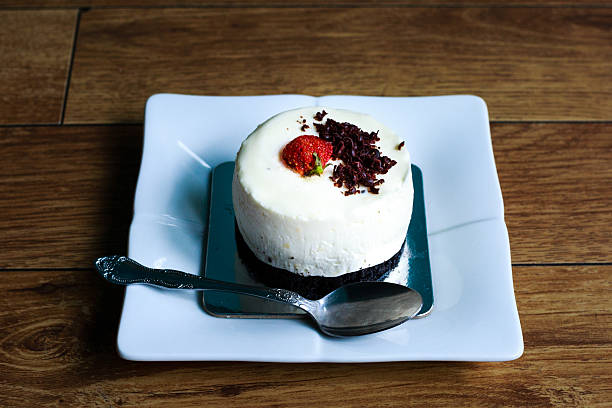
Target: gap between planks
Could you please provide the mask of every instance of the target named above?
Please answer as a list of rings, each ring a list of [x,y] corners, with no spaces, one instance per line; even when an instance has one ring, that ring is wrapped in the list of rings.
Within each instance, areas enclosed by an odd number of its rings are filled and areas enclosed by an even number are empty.
[[[561,263],[512,263],[511,266],[519,268],[526,267],[569,267],[592,266],[612,266],[612,262],[563,262]],[[5,272],[38,272],[42,271],[49,272],[67,272],[90,271],[95,271],[95,268],[78,268],[72,267],[60,268],[56,267],[46,268],[29,268],[0,268],[0,273]]]
[[[125,10],[164,9],[248,9],[259,8],[282,9],[299,8],[320,9],[343,8],[467,8],[492,8],[557,9],[576,9],[580,8],[589,9],[597,8],[606,9],[612,8],[612,4],[603,3],[573,4],[541,4],[537,2],[523,4],[499,3],[486,4],[470,3],[445,4],[441,3],[426,4],[418,3],[378,3],[374,2],[370,4],[358,3],[328,4],[319,4],[294,2],[281,4],[277,3],[238,3],[231,4],[211,2],[207,4],[187,4],[149,5],[145,6],[133,5],[105,5],[97,6],[93,5],[71,6],[46,6],[42,5],[29,7],[25,6],[0,6],[0,10],[12,11],[61,10],[73,10],[78,9],[84,12],[91,10],[104,10],[121,9]]]
[[[64,95],[62,103],[62,107],[61,111],[59,124],[63,126],[65,115],[69,92],[71,78],[74,62],[78,37],[79,28],[83,9],[79,8],[77,12],[75,24],[75,29],[73,34],[72,45],[69,61],[68,72],[66,77]]]
[[[144,122],[121,122],[107,123],[101,122],[99,123],[49,123],[43,124],[39,123],[27,124],[29,123],[17,124],[0,124],[0,128],[16,128],[39,127],[48,127],[52,128],[61,127],[86,127],[109,126],[115,126],[119,127],[124,126],[143,126]],[[577,121],[571,120],[567,121],[543,120],[519,120],[515,121],[509,120],[491,120],[489,124],[578,124],[612,124],[612,120],[591,120]]]

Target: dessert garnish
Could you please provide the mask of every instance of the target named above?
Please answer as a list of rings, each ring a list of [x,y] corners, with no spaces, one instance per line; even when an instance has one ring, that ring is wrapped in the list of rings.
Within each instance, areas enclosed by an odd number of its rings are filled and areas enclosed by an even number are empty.
[[[287,166],[303,176],[321,175],[331,157],[333,148],[331,143],[323,140],[317,136],[311,135],[303,135],[294,139],[286,145],[282,152],[282,158]]]
[[[322,112],[318,112],[314,115],[314,119],[318,121],[322,121],[323,119],[327,114],[327,113],[324,109]]]
[[[397,146],[397,150],[401,150],[404,146],[405,145],[405,141],[403,141]]]
[[[375,144],[379,140],[378,131],[369,133],[362,130],[357,126],[349,123],[340,123],[332,119],[328,118],[325,123],[315,123],[314,125],[319,134],[319,138],[331,144],[334,148],[330,157],[334,160],[341,160],[340,164],[334,165],[332,176],[330,177],[336,187],[345,187],[344,196],[366,192],[358,188],[361,186],[366,187],[368,191],[374,194],[379,194],[379,185],[385,182],[383,178],[377,179],[377,174],[386,174],[397,162],[388,157],[382,155]],[[321,121],[327,112],[317,112],[314,118]]]

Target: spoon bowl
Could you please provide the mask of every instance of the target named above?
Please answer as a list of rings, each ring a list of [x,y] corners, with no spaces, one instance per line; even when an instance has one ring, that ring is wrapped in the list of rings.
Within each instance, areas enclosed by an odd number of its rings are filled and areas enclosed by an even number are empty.
[[[310,313],[321,330],[328,334],[336,336],[350,336],[373,333],[396,326],[415,316],[422,307],[422,299],[418,292],[404,286],[392,283],[382,282],[357,282],[342,286],[317,301],[318,307]]]
[[[357,282],[340,287],[319,300],[310,300],[288,290],[245,285],[220,281],[169,269],[155,269],[146,267],[129,258],[122,256],[101,257],[95,262],[96,268],[103,278],[110,282],[121,285],[136,284],[145,284],[172,289],[213,290],[232,292],[266,299],[295,306],[307,312],[323,333],[332,336],[353,336],[373,333],[396,326],[415,316],[422,307],[422,299],[419,293],[402,285],[384,282]]]

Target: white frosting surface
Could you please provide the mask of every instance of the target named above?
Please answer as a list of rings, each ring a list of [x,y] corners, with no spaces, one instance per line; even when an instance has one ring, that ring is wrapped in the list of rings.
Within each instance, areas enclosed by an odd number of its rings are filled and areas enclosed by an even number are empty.
[[[413,193],[410,159],[407,149],[396,150],[401,138],[370,116],[354,112],[323,107],[309,107],[284,112],[271,118],[259,126],[242,144],[237,156],[233,182],[233,203],[238,226],[247,244],[259,259],[276,267],[307,276],[337,276],[381,263],[398,252],[405,238],[412,211]],[[378,176],[386,181],[381,185],[379,194],[368,193],[343,196],[344,189],[336,188],[330,178],[333,166],[327,167],[321,176],[303,177],[286,166],[280,156],[285,145],[296,137],[306,134],[317,135],[313,122],[315,113],[323,110],[328,112],[323,121],[330,118],[340,122],[349,122],[368,132],[379,131],[380,140],[376,143],[382,154],[398,162],[386,174]],[[300,129],[303,118],[310,127],[304,131]]]

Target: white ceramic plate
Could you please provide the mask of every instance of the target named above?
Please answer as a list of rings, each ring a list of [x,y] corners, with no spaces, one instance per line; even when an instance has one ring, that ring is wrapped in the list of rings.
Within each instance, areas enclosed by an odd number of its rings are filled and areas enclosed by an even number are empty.
[[[413,160],[423,171],[427,221],[435,302],[431,315],[380,333],[353,338],[339,339],[325,337],[305,321],[297,319],[227,319],[212,317],[202,310],[198,294],[192,291],[168,291],[140,285],[127,288],[117,341],[120,355],[129,360],[228,360],[290,362],[355,362],[429,360],[500,361],[518,358],[523,353],[523,340],[514,296],[508,236],[503,217],[503,203],[493,157],[486,104],[480,98],[468,95],[409,98],[342,96],[314,97],[299,95],[236,97],[215,97],[160,94],[150,97],[146,106],[144,151],[136,193],[134,217],[129,236],[129,256],[148,266],[178,269],[197,274],[202,271],[202,251],[208,212],[208,187],[211,168],[225,161],[233,160],[241,142],[258,124],[278,112],[303,106],[327,106],[367,112],[388,125],[404,138]]]

